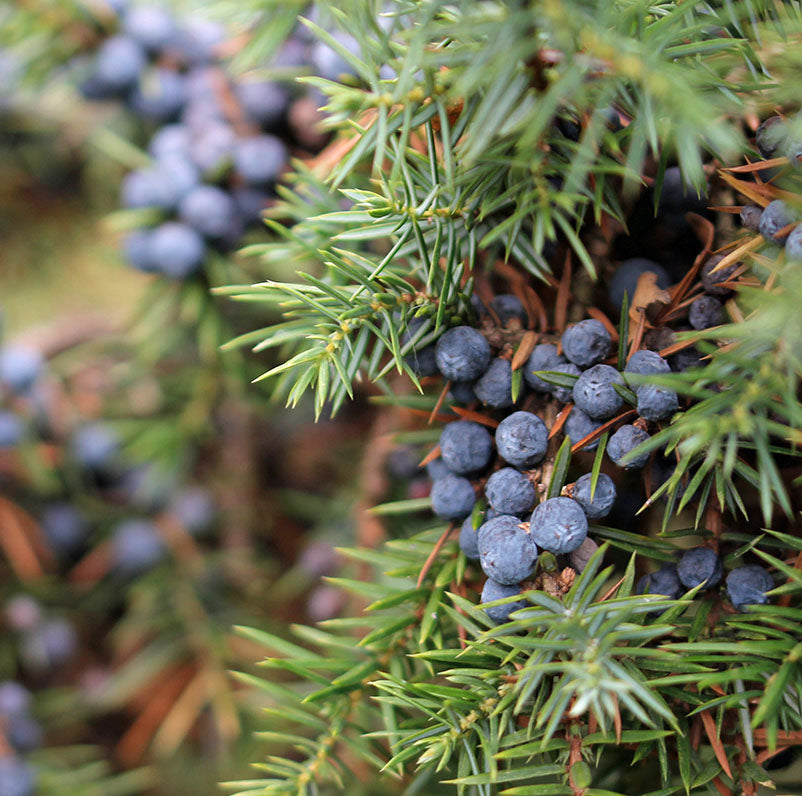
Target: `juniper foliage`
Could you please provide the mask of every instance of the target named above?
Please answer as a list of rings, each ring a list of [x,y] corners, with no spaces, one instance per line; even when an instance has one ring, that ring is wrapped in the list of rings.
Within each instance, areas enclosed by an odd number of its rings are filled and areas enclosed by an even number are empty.
[[[436,792],[444,784],[476,795],[595,794],[753,793],[772,777],[761,765],[777,750],[797,745],[802,723],[800,572],[796,482],[784,468],[798,454],[800,425],[799,268],[766,250],[755,261],[775,272],[739,292],[735,322],[692,335],[708,366],[649,378],[696,401],[644,445],[675,457],[675,472],[649,499],[666,498],[664,531],[652,537],[601,525],[590,529],[604,543],[576,579],[555,593],[527,590],[528,606],[496,628],[468,596],[465,560],[442,527],[430,527],[374,550],[348,550],[345,555],[373,572],[369,579],[334,580],[368,607],[359,615],[293,629],[296,642],[243,627],[240,632],[267,650],[265,677],[241,677],[263,695],[274,727],[261,735],[275,752],[256,764],[260,777],[227,785],[238,794],[359,792],[367,769],[383,772],[389,790]],[[362,380],[377,384],[386,402],[434,410],[436,395],[405,399],[395,395],[387,375],[395,368],[421,387],[404,358],[414,345],[429,343],[456,319],[471,321],[473,277],[510,262],[544,285],[551,279],[549,247],[557,243],[594,278],[597,274],[583,233],[604,218],[626,223],[625,203],[640,186],[646,161],[657,162],[656,195],[667,164],[677,161],[687,182],[698,187],[711,157],[729,163],[748,150],[740,119],[790,97],[778,78],[790,75],[802,17],[797,4],[590,2],[370,2],[320,3],[305,25],[350,65],[343,82],[305,78],[326,95],[336,157],[297,171],[268,223],[279,240],[250,248],[266,269],[295,267],[299,280],[231,286],[220,293],[281,309],[284,321],[247,334],[230,344],[277,349],[276,394],[295,406],[311,390],[318,416],[328,403],[335,412]],[[729,568],[749,554],[771,566],[786,581],[772,592],[776,602],[741,613],[722,613],[713,599],[661,600],[634,593],[636,563],[671,561],[685,537],[707,539],[710,508],[733,525],[717,531]],[[547,496],[560,495],[572,454],[565,444],[556,457]],[[418,510],[425,500],[378,507],[386,514]],[[603,111],[613,103],[628,124],[617,130]],[[698,508],[688,527],[673,518],[694,500]],[[270,36],[245,56],[256,60],[276,43]],[[331,23],[354,38],[350,48],[331,34]],[[603,434],[592,470],[596,479],[607,438]],[[425,319],[406,339],[411,318]],[[263,14],[277,13],[276,3],[262,3]],[[647,760],[645,777],[632,767]]]

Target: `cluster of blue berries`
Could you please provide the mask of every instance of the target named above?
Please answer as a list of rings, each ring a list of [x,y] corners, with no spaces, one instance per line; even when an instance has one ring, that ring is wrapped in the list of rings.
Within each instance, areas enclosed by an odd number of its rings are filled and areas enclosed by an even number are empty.
[[[802,206],[790,202],[784,199],[775,199],[764,208],[751,205],[745,206],[741,212],[741,222],[748,228],[759,233],[770,243],[783,247],[788,260],[802,261]],[[764,158],[770,159],[786,157],[794,171],[798,172],[802,164],[802,114],[790,121],[776,115],[767,119],[758,127],[755,138],[757,147]]]
[[[687,362],[670,362],[648,347],[634,352],[621,370],[610,364],[613,342],[610,332],[600,320],[589,319],[570,325],[558,340],[535,344],[524,367],[521,389],[515,401],[512,392],[513,369],[509,349],[494,356],[494,342],[526,327],[529,315],[517,297],[503,294],[491,302],[492,323],[480,329],[465,325],[448,329],[434,345],[413,350],[408,360],[421,376],[439,374],[450,382],[451,404],[463,403],[504,416],[497,422],[487,414],[487,424],[463,417],[447,424],[440,434],[439,457],[428,463],[432,511],[438,516],[461,525],[458,544],[468,559],[478,561],[487,578],[482,595],[482,603],[513,597],[526,588],[538,588],[537,561],[544,550],[581,570],[583,545],[588,539],[589,526],[611,514],[616,502],[616,485],[611,474],[645,468],[651,454],[635,449],[649,438],[651,425],[667,421],[681,408],[677,392],[649,382],[651,377],[687,367]],[[561,431],[584,451],[596,450],[603,428],[611,432],[605,450],[615,469],[593,475],[587,472],[563,488],[559,496],[545,497],[551,436],[559,439],[547,426],[542,417],[553,417],[563,404],[572,404]],[[699,547],[704,552],[687,552],[675,571],[676,596],[706,580],[711,588],[721,577],[721,571],[699,575],[704,569],[696,559],[713,552]],[[751,601],[755,567],[732,571],[728,583],[728,595],[737,609]],[[722,289],[714,257],[702,269],[701,284],[708,290]],[[518,599],[487,609],[491,620],[502,623],[523,603]],[[669,576],[662,569],[659,575],[645,576],[640,586],[657,593]],[[632,407],[640,417],[633,422],[616,425],[614,420]],[[408,339],[414,339],[416,327],[412,327]],[[763,582],[763,593],[772,587]]]
[[[654,572],[643,576],[638,582],[636,589],[639,594],[645,593],[662,595],[671,599],[677,599],[688,590],[700,587],[704,591],[710,591],[720,585],[724,572],[722,562],[716,552],[708,547],[698,546],[684,551],[676,564],[666,564]],[[758,565],[750,564],[731,569],[725,580],[727,596],[737,611],[745,611],[749,605],[763,605],[769,602],[768,592],[775,586],[772,576],[766,569]]]
[[[0,792],[5,796],[34,796],[36,785],[36,772],[34,767],[25,760],[25,755],[41,745],[43,732],[40,724],[31,716],[32,702],[32,694],[17,681],[9,680],[0,683],[0,738],[4,741],[3,746],[4,751],[0,756]]]
[[[126,209],[148,209],[147,223],[129,234],[123,243],[126,259],[136,269],[182,280],[199,271],[209,250],[230,250],[238,246],[247,227],[260,223],[262,212],[273,197],[273,186],[287,165],[292,139],[289,120],[294,97],[283,84],[256,76],[230,77],[220,59],[220,46],[224,40],[224,30],[216,24],[194,17],[179,21],[162,6],[114,2],[117,32],[101,42],[82,87],[83,95],[92,100],[122,99],[134,114],[155,126],[147,147],[152,164],[127,174],[122,183],[121,204]],[[298,38],[287,39],[273,66],[296,69],[310,62],[310,45]]]

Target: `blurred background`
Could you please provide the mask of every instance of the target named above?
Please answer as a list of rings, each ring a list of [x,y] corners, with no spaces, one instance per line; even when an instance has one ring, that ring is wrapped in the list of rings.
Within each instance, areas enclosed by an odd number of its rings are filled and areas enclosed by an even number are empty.
[[[260,215],[276,205],[276,187],[294,160],[310,163],[326,144],[316,96],[294,81],[301,74],[339,69],[334,51],[317,47],[294,23],[300,4],[283,3],[261,58],[241,55],[261,16],[197,4],[151,5],[108,0],[12,3],[0,8],[0,318],[0,795],[218,794],[218,781],[247,777],[249,761],[259,758],[260,698],[242,689],[264,650],[232,628],[244,624],[283,634],[291,623],[327,619],[341,612],[346,597],[322,579],[342,566],[334,547],[382,532],[375,523],[354,524],[363,440],[387,436],[364,400],[345,407],[337,421],[313,423],[312,406],[285,414],[254,379],[271,366],[271,351],[253,355],[220,346],[266,319],[210,290],[215,286],[264,280],[258,258],[238,255],[240,248],[269,238]],[[382,469],[367,486],[374,498],[393,493]],[[398,460],[398,478],[405,478],[416,462]]]

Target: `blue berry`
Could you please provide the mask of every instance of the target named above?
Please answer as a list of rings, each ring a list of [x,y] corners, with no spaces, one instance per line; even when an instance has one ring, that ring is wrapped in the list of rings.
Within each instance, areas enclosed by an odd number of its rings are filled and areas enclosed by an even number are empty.
[[[210,20],[196,17],[192,17],[184,21],[171,42],[171,48],[179,52],[184,63],[196,65],[212,62],[216,59],[215,49],[225,40],[226,32],[222,26]]]
[[[123,521],[116,526],[111,539],[112,561],[117,572],[125,576],[139,575],[152,568],[161,561],[165,554],[165,547],[158,530],[151,522],[144,520],[133,519]]]
[[[501,421],[496,431],[495,440],[498,453],[505,461],[518,468],[527,468],[532,467],[541,461],[545,455],[548,443],[548,431],[542,420],[535,414],[525,411],[518,411],[509,415]]]
[[[71,452],[76,461],[85,468],[95,471],[104,470],[115,463],[119,454],[120,442],[118,437],[111,428],[102,423],[91,423],[81,426],[74,434],[70,442]]]
[[[14,750],[20,753],[27,753],[39,748],[42,744],[44,737],[43,729],[39,722],[28,716],[18,716],[11,721],[6,723],[5,730],[6,736]]]
[[[441,458],[439,457],[426,464],[427,475],[433,482],[453,473],[448,468]]]
[[[32,701],[32,696],[29,690],[16,681],[10,680],[0,682],[0,716],[8,718],[24,715],[30,710]]]
[[[485,428],[476,422],[464,420],[459,420],[454,422],[447,424],[441,433],[440,440],[441,457],[446,466],[453,472],[459,474],[466,474],[483,470],[490,462],[493,451],[493,444],[491,436]]]
[[[45,508],[40,517],[40,523],[45,536],[56,551],[65,555],[70,555],[81,549],[86,540],[89,531],[89,527],[85,516],[70,504],[64,503],[55,503]]]
[[[595,319],[587,319],[571,326],[563,334],[561,339],[563,352],[567,359],[581,367],[589,367],[598,363],[607,357],[612,343],[610,334],[602,323]]]
[[[0,448],[11,448],[17,446],[24,436],[24,427],[19,417],[10,411],[0,410]]]
[[[436,363],[441,373],[445,378],[454,382],[459,381],[472,381],[482,375],[489,365],[491,357],[490,345],[480,332],[473,328],[466,326],[457,326],[447,331],[438,339],[435,349]]]
[[[110,93],[120,93],[126,91],[135,84],[146,64],[146,56],[141,46],[131,38],[124,36],[115,36],[105,40],[101,45],[96,56],[94,79],[99,87]]]
[[[648,460],[649,452],[643,452],[623,464],[622,459],[636,447],[650,438],[648,433],[633,425],[623,425],[609,438],[606,449],[607,454],[614,463],[628,470],[642,468]]]
[[[784,243],[786,236],[779,233],[782,229],[799,220],[799,214],[793,207],[783,200],[773,200],[764,210],[761,217],[759,232],[767,239],[778,244]]]
[[[160,273],[174,279],[183,279],[195,272],[202,264],[205,254],[205,247],[202,237],[191,227],[180,222],[166,222],[155,229],[152,234],[150,249],[151,260]]]
[[[129,107],[138,115],[157,122],[168,122],[178,117],[186,101],[186,94],[184,77],[173,70],[164,68],[158,68],[141,75],[128,98]]]
[[[507,467],[499,470],[492,474],[485,485],[485,493],[491,506],[501,514],[518,515],[523,514],[531,509],[535,499],[535,490],[531,481],[523,474],[513,468]]]
[[[280,138],[267,134],[241,139],[237,144],[234,150],[234,165],[237,172],[248,185],[262,185],[275,182],[287,163],[288,155],[286,147]]]
[[[508,585],[501,584],[489,577],[484,584],[480,600],[482,604],[512,597],[520,593],[520,584]],[[502,624],[508,621],[513,612],[527,607],[528,602],[524,599],[502,605],[484,609],[491,620],[497,624]]]
[[[564,425],[564,429],[565,435],[571,439],[573,445],[595,431],[604,424],[591,418],[583,411],[574,405]],[[598,446],[599,442],[598,438],[581,448],[584,451],[594,451]]]
[[[785,247],[785,252],[788,259],[796,261],[802,261],[802,224],[798,224],[789,234],[786,240]]]
[[[17,594],[7,601],[4,608],[5,617],[10,628],[17,631],[26,631],[31,629],[42,620],[42,607],[36,599],[27,594]]]
[[[175,205],[178,199],[175,190],[159,169],[152,167],[131,172],[124,177],[121,184],[121,202],[124,208],[143,208],[152,207],[167,211],[171,210]]]
[[[657,422],[669,417],[679,410],[678,394],[672,390],[652,385],[643,385],[637,391],[638,402],[637,407],[638,414],[645,419],[652,422]]]
[[[478,539],[478,532],[473,526],[473,519],[469,515],[462,524],[459,536],[459,544],[460,548],[467,558],[471,560],[479,560]]]
[[[150,52],[156,52],[167,45],[175,35],[176,31],[174,20],[167,10],[154,5],[152,6],[136,6],[127,11],[124,18],[123,27],[125,33]]]
[[[577,380],[573,389],[573,397],[575,404],[591,418],[597,420],[607,419],[615,415],[623,405],[623,400],[615,389],[613,385],[624,385],[623,377],[616,369],[608,365],[598,364],[584,371]]]
[[[573,394],[573,387],[561,386],[562,385],[551,384],[550,391],[557,400],[562,403],[567,403],[572,400]],[[574,364],[570,362],[557,364],[552,367],[552,371],[572,376],[576,376],[578,378],[581,374],[581,370]],[[576,381],[572,382],[575,386]]]
[[[699,296],[691,305],[689,312],[689,322],[694,329],[700,330],[719,325],[724,321],[722,303],[712,296]]]
[[[747,205],[742,208],[739,214],[740,221],[743,227],[755,232],[759,231],[760,221],[762,214],[762,208],[752,205]],[[713,255],[722,259],[724,255]]]
[[[625,373],[644,375],[667,373],[671,372],[668,362],[655,352],[647,349],[643,349],[636,352],[631,356],[625,367]],[[636,390],[639,385],[636,384]]]
[[[756,130],[756,143],[760,152],[764,158],[770,159],[774,157],[785,143],[787,138],[787,124],[780,116],[776,115],[763,121]]]
[[[123,250],[126,262],[136,269],[145,273],[151,273],[157,271],[151,260],[150,249],[151,230],[145,229],[139,229],[133,231],[126,236],[123,242]]]
[[[224,236],[238,216],[237,208],[231,196],[225,191],[215,186],[209,185],[199,185],[187,194],[182,200],[179,206],[179,215],[182,220],[191,226],[198,232],[208,238],[218,238]]]
[[[639,594],[658,594],[663,595],[671,599],[677,599],[683,594],[684,590],[675,565],[665,565],[653,573],[646,574],[638,580],[636,591]]]
[[[700,280],[705,291],[711,295],[726,296],[730,294],[730,289],[720,286],[720,283],[728,281],[742,264],[741,262],[734,262],[722,269],[714,271],[717,265],[724,259],[724,255],[719,254],[712,256],[706,260],[701,269],[700,274]],[[752,208],[756,210],[760,212],[758,208]]]
[[[723,574],[723,569],[721,561],[717,554],[711,549],[699,546],[690,549],[684,552],[677,566],[679,579],[686,588],[690,589],[704,583],[704,589],[710,589],[719,584]]]
[[[179,123],[162,126],[153,136],[148,146],[148,152],[156,159],[174,156],[185,158],[190,158],[191,135],[187,126]]]
[[[274,82],[250,80],[242,80],[236,87],[237,96],[243,109],[248,116],[261,126],[268,127],[275,126],[282,118],[289,104],[289,95],[283,87]]]
[[[771,574],[759,565],[747,565],[731,570],[726,579],[726,587],[728,596],[733,605],[737,610],[741,611],[748,605],[759,605],[768,604],[770,598],[765,594],[774,588],[774,582]]]
[[[483,523],[478,532],[478,544],[481,566],[486,575],[503,585],[517,584],[531,575],[538,556],[537,548],[530,534],[521,528],[519,519],[513,516],[501,515]]]
[[[574,485],[571,497],[581,506],[586,516],[590,520],[600,519],[608,515],[612,508],[616,498],[616,491],[614,482],[609,476],[603,473],[599,473],[595,491],[591,500],[592,474],[588,473],[580,477]]]
[[[41,353],[36,349],[21,345],[6,345],[0,352],[0,382],[15,393],[23,393],[30,389],[42,371],[44,359]]]
[[[35,782],[34,769],[22,760],[14,756],[0,757],[0,792],[5,796],[34,796]]]
[[[210,120],[206,120],[191,144],[191,158],[205,176],[217,177],[232,164],[237,139],[232,129],[227,125],[221,122],[214,123]]]
[[[78,644],[78,639],[76,631],[70,623],[63,619],[57,618],[47,620],[25,635],[22,644],[21,653],[29,666],[41,670],[52,670],[63,666],[75,655]]]
[[[323,41],[317,41],[310,50],[309,57],[316,75],[331,81],[339,81],[344,77],[354,75],[354,68],[336,51]],[[338,43],[350,52],[359,53],[359,44],[353,36],[340,30],[335,30],[330,33]]]
[[[474,392],[482,403],[493,408],[507,408],[513,404],[512,395],[512,371],[510,361],[500,357],[493,360],[486,371],[473,385]]]
[[[575,501],[566,497],[555,497],[547,500],[535,507],[530,520],[530,532],[533,540],[538,547],[556,554],[569,554],[580,547],[587,537],[588,525],[587,518],[581,506]]]
[[[670,275],[661,265],[649,259],[636,257],[623,261],[614,272],[609,282],[609,295],[614,306],[618,308],[622,307],[625,292],[628,297],[628,304],[631,306],[639,278],[642,273],[651,272],[657,277],[657,285],[661,288],[667,288],[671,283]]]
[[[452,400],[463,404],[469,404],[478,399],[473,388],[473,382],[452,382],[449,392],[449,395]],[[434,347],[432,346],[428,348],[434,356]],[[437,371],[435,362],[435,372]]]
[[[432,508],[435,515],[451,520],[461,520],[471,514],[475,501],[475,494],[473,485],[465,478],[453,474],[449,474],[433,482],[431,493]]]
[[[436,375],[438,371],[435,356],[434,345],[422,345],[417,340],[405,356],[405,361],[419,378]],[[416,335],[425,322],[424,318],[414,317],[408,320],[407,326],[400,338],[401,346],[406,346]],[[424,332],[423,337],[427,336],[429,332]]]
[[[510,320],[517,319],[520,323],[521,327],[526,327],[528,323],[528,316],[525,307],[518,297],[512,294],[498,294],[490,302],[490,307],[498,317],[501,326],[507,326]]]
[[[244,186],[246,187],[234,188],[231,193],[241,215],[248,224],[258,223],[262,223],[264,212],[273,197],[270,192],[262,189]]]
[[[551,392],[553,386],[535,375],[535,371],[554,371],[557,365],[565,364],[567,360],[557,352],[557,346],[546,343],[535,345],[524,369],[524,378],[528,386],[533,390],[540,392]]]
[[[216,509],[214,501],[210,493],[202,487],[187,487],[174,494],[168,506],[168,511],[189,534],[197,536],[208,530],[215,521]]]

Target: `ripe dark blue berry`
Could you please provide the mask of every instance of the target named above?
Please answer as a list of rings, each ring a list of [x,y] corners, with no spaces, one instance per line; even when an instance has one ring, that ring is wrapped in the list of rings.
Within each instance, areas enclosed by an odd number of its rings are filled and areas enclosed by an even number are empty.
[[[614,463],[628,470],[642,468],[648,460],[650,452],[643,452],[625,462],[624,457],[642,443],[651,438],[648,433],[633,425],[623,425],[609,438],[606,449],[607,454]]]
[[[638,581],[636,590],[638,594],[660,594],[672,599],[676,599],[680,597],[684,590],[675,565],[665,565],[656,571],[643,576]]]
[[[230,195],[225,191],[215,186],[209,185],[199,185],[188,193],[182,200],[179,206],[179,214],[182,220],[191,226],[198,232],[208,238],[218,238],[224,236],[238,219],[238,213],[236,205]]]
[[[601,427],[602,423],[591,418],[582,410],[574,405],[563,427],[565,434],[571,439],[572,445],[578,442]],[[582,450],[587,451],[593,451],[598,447],[599,441],[597,439],[584,446]]]
[[[581,367],[589,367],[602,361],[608,355],[612,341],[609,333],[602,323],[595,319],[587,319],[571,326],[564,332],[561,339],[563,351],[568,360]]]
[[[159,68],[142,74],[128,97],[129,106],[136,114],[144,118],[159,122],[168,122],[178,117],[187,99],[184,78],[172,69]]]
[[[66,503],[55,503],[45,508],[40,516],[40,524],[47,540],[58,553],[65,555],[70,555],[80,550],[86,540],[89,530],[88,522],[83,514],[71,505]]]
[[[147,229],[139,229],[133,231],[126,236],[123,242],[123,250],[126,262],[138,270],[146,273],[150,273],[156,270],[150,258],[150,243],[151,231]]]
[[[790,233],[786,239],[785,248],[786,255],[789,260],[802,261],[802,224],[798,224]]]
[[[554,384],[550,384],[550,393],[561,403],[567,403],[572,400],[573,394],[573,387],[576,383],[575,379],[571,386],[566,386]],[[581,370],[573,362],[566,362],[554,365],[551,369],[553,372],[578,377],[580,376]]]
[[[19,444],[24,435],[24,427],[19,417],[10,411],[0,410],[0,448],[12,448]]]
[[[729,295],[731,291],[728,288],[720,286],[720,283],[728,281],[733,275],[737,269],[741,266],[740,262],[733,263],[720,270],[714,271],[717,265],[724,259],[724,255],[712,255],[703,265],[700,272],[700,279],[703,287],[706,292],[712,295],[723,296]],[[757,207],[752,209],[759,210]]]
[[[480,602],[484,604],[511,597],[520,593],[520,584],[508,585],[501,584],[489,577],[485,583],[481,595]],[[508,621],[513,612],[528,606],[527,600],[522,599],[494,607],[484,609],[491,620],[497,624],[502,624]]]
[[[628,302],[631,306],[639,278],[642,273],[648,272],[655,273],[657,284],[660,288],[667,288],[671,283],[671,279],[667,271],[659,264],[649,259],[636,257],[623,261],[614,272],[609,282],[609,294],[612,302],[617,309],[623,305],[624,293],[628,295]]]
[[[254,80],[242,80],[236,87],[237,96],[241,105],[248,116],[263,127],[273,127],[281,120],[289,104],[289,96],[286,90],[280,85],[274,82]]]
[[[480,528],[478,534],[478,544],[481,566],[486,575],[503,585],[518,584],[532,574],[538,555],[537,548],[529,533],[522,529],[518,518],[512,516],[500,515],[484,523]]]
[[[191,135],[188,126],[178,123],[161,126],[153,135],[148,146],[149,153],[156,159],[174,156],[189,158],[190,154]]]
[[[793,207],[783,200],[773,200],[764,210],[761,217],[759,231],[767,239],[778,244],[784,244],[786,235],[779,233],[782,229],[799,220],[799,214]]]
[[[535,499],[535,489],[531,481],[523,474],[511,467],[505,467],[492,474],[485,485],[485,493],[491,506],[501,514],[518,515],[523,514],[531,509]]]
[[[8,680],[0,683],[0,716],[7,717],[13,717],[26,714],[30,710],[32,701],[31,692],[19,683],[13,680]]]
[[[502,420],[497,428],[495,437],[496,445],[499,455],[510,464],[516,467],[525,469],[533,466],[540,462],[544,456],[548,445],[548,431],[542,420],[531,412],[518,411],[511,414]]]
[[[444,377],[452,381],[471,381],[478,378],[488,367],[491,356],[490,345],[480,332],[469,326],[459,326],[448,330],[437,341],[435,351],[437,366]]]
[[[473,526],[473,519],[469,515],[462,524],[459,536],[459,544],[460,548],[467,558],[471,560],[479,560],[478,537],[478,531]]]
[[[723,568],[719,556],[711,549],[699,546],[690,549],[684,552],[677,566],[678,575],[682,584],[689,590],[703,583],[705,589],[710,589],[719,584],[723,574]]]
[[[188,533],[194,536],[201,535],[211,527],[215,520],[216,510],[214,501],[209,491],[201,487],[186,487],[174,494],[168,505],[168,512]]]
[[[642,385],[637,392],[637,410],[640,416],[649,421],[656,422],[666,419],[678,411],[679,405],[677,393],[672,390],[652,385]]]
[[[608,365],[598,364],[584,371],[577,380],[573,389],[573,397],[575,404],[591,418],[597,420],[608,419],[616,414],[623,405],[623,399],[615,389],[613,385],[624,385],[624,379],[616,369]]]
[[[475,501],[475,494],[473,485],[465,478],[450,473],[434,481],[431,491],[432,510],[436,515],[450,520],[461,520],[471,514]]]
[[[202,238],[192,227],[180,222],[167,222],[154,229],[150,242],[150,257],[155,268],[164,275],[174,279],[183,279],[195,272],[202,264],[205,254],[205,246]]]
[[[34,796],[35,780],[34,769],[24,761],[14,756],[5,756],[0,758],[0,792],[5,796]]]
[[[161,561],[165,553],[165,546],[157,529],[150,521],[132,519],[123,521],[116,526],[111,539],[112,562],[117,572],[126,576],[138,575],[152,568]]]
[[[691,305],[689,312],[689,322],[694,329],[700,330],[719,325],[723,322],[724,319],[722,303],[712,296],[699,296]]]
[[[70,447],[75,460],[85,468],[96,471],[104,470],[115,463],[119,454],[120,442],[118,437],[112,429],[103,423],[90,423],[82,426],[76,431],[70,442]]]
[[[608,515],[612,508],[616,498],[616,492],[615,485],[612,479],[604,473],[599,473],[595,491],[591,499],[592,474],[588,473],[580,477],[574,485],[571,496],[582,508],[588,520],[594,520],[602,518]]]
[[[78,644],[77,634],[73,626],[66,620],[59,618],[51,618],[36,627],[24,636],[21,649],[21,653],[27,664],[33,668],[41,670],[54,670],[66,664],[75,654]]]
[[[175,23],[169,12],[156,5],[148,6],[133,6],[124,16],[123,26],[124,32],[149,51],[154,53],[163,48],[169,43],[176,33]]]
[[[141,46],[131,38],[124,36],[114,36],[104,41],[98,51],[95,63],[95,71],[93,77],[100,89],[108,94],[120,93],[126,91],[135,84],[146,64],[146,56]]]
[[[24,393],[32,387],[42,370],[44,362],[42,354],[36,349],[21,345],[7,345],[0,350],[0,381],[6,387],[16,393]]]
[[[451,472],[441,458],[438,457],[426,464],[426,471],[428,476],[433,482],[450,474]]]
[[[567,497],[554,497],[546,500],[535,508],[530,518],[530,533],[536,545],[555,554],[565,554],[573,552],[582,544],[587,536],[588,524],[586,515],[579,503]]]
[[[473,388],[473,382],[453,382],[451,386],[449,393],[450,398],[458,403],[469,404],[478,399]],[[432,361],[434,361],[434,347],[431,346],[427,348],[431,353]],[[434,370],[437,372],[436,364],[434,364]]]
[[[647,349],[643,349],[634,353],[630,358],[625,367],[625,373],[644,375],[667,373],[671,372],[668,362],[655,352]]]
[[[512,319],[517,319],[522,327],[526,327],[528,323],[528,316],[524,306],[518,297],[512,294],[501,294],[494,297],[490,302],[490,309],[497,315],[502,326],[507,326]]]
[[[288,155],[286,147],[280,138],[267,134],[242,139],[236,143],[234,151],[234,164],[237,172],[248,185],[263,185],[275,182],[287,163]]]
[[[192,141],[190,150],[192,159],[204,175],[215,178],[228,169],[233,159],[237,139],[233,131],[228,125],[221,123],[210,123],[206,120],[204,127],[198,131],[197,135]]]
[[[770,117],[762,122],[757,129],[755,138],[759,150],[763,157],[768,159],[773,158],[784,144],[787,138],[787,123],[779,116],[775,115]]]
[[[491,436],[485,428],[479,424],[472,421],[459,420],[454,422],[447,424],[441,433],[440,439],[441,457],[446,466],[453,472],[459,474],[465,474],[481,471],[489,464],[493,451],[493,444]]]
[[[557,346],[547,343],[535,345],[524,369],[524,378],[528,386],[533,390],[540,392],[551,392],[552,385],[535,375],[535,371],[552,371],[558,365],[566,363],[566,358],[557,352]]]
[[[766,593],[774,588],[774,582],[771,574],[759,565],[747,565],[731,570],[726,579],[726,587],[728,596],[733,605],[737,610],[741,611],[748,605],[762,605],[769,603],[769,598]]]
[[[509,360],[500,357],[493,360],[486,371],[473,385],[473,391],[482,403],[493,408],[506,408],[512,405],[512,373],[511,364]]]

